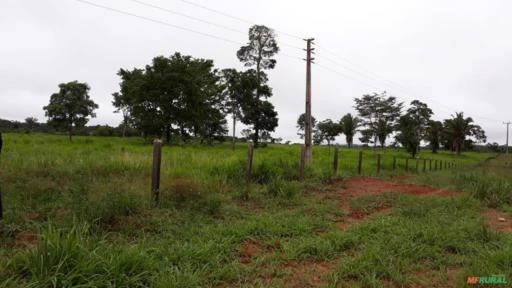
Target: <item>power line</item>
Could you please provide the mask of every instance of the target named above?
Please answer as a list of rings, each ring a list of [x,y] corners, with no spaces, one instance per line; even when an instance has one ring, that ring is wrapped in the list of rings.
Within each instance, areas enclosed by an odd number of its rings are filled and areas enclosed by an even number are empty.
[[[88,5],[118,13],[137,18],[147,21],[167,26],[186,31],[205,36],[216,39],[235,44],[239,45],[242,43],[229,39],[204,32],[202,32],[191,29],[170,23],[164,21],[158,20],[144,16],[143,16],[129,12],[106,6],[105,6],[84,0],[75,0]]]
[[[145,2],[138,0],[129,0],[144,6],[159,10],[172,14],[187,18],[196,21],[210,25],[227,30],[241,34],[247,35],[247,31],[245,31],[227,26],[210,21],[206,20],[193,16],[180,12],[176,11],[160,6]],[[292,44],[282,41],[280,41],[280,44],[286,46],[294,48],[302,51],[302,48]]]
[[[340,67],[344,68],[362,76],[366,78],[371,78],[377,80],[381,80],[390,83],[389,87],[410,94],[416,95],[415,97],[421,99],[425,99],[438,105],[446,112],[451,113],[458,110],[457,108],[451,107],[444,104],[434,99],[420,95],[417,95],[412,90],[407,88],[392,81],[387,80],[381,77],[374,77],[356,70],[350,67],[343,65],[339,63],[333,59],[324,55],[317,55],[320,57],[335,64]],[[501,121],[493,118],[479,115],[474,118],[478,118],[492,122]],[[407,98],[414,101],[414,98],[406,97],[396,97],[399,98]],[[373,73],[371,74],[378,75]]]
[[[117,13],[147,21],[158,24],[178,29],[208,37],[212,38],[226,42],[238,45],[244,45],[243,43],[233,40],[227,38],[221,37],[208,33],[195,30],[177,25],[167,22],[140,15],[110,7],[98,4],[85,0],[75,0],[84,4],[85,4]],[[298,60],[301,60],[301,58],[296,56],[281,52],[278,54],[284,56]]]
[[[238,21],[253,25],[255,24],[255,22],[232,15],[203,5],[197,3],[192,1],[186,0],[180,0],[180,1],[193,6],[198,7],[223,16],[231,18]],[[280,34],[285,35],[289,37],[301,40],[304,38],[290,33],[275,29],[275,31],[279,32]]]
[[[226,42],[239,45],[244,45],[244,44],[234,40],[223,37],[220,37],[209,33],[203,32],[177,25],[167,22],[159,20],[125,11],[84,0],[76,0],[78,2],[117,13],[137,18],[143,20],[185,31],[212,38]],[[218,13],[242,21],[247,22],[252,24],[252,22],[228,14],[187,0],[180,0],[180,1]],[[381,90],[381,89],[358,79],[347,75],[323,65],[317,64],[317,65],[346,78],[348,78],[375,89]],[[241,32],[240,30],[234,29],[205,20],[201,19],[178,12],[175,12],[183,15],[180,16],[186,17],[212,25],[226,29],[228,28],[233,31]],[[287,57],[300,60],[301,58],[281,52],[279,54]],[[489,117],[481,116],[477,116],[476,118],[488,119],[490,121],[500,121]],[[458,110],[437,102],[441,105],[449,108],[455,111]],[[330,59],[332,63],[336,63],[343,68],[344,66],[331,59]],[[131,0],[134,2],[148,4],[138,0]],[[150,4],[147,5],[155,6],[156,9],[165,8]],[[288,45],[300,50],[302,48],[292,45]],[[364,74],[352,69],[351,70],[357,73],[364,76]],[[174,11],[167,9],[169,13],[175,13]],[[293,37],[301,39],[300,37],[294,35]],[[327,59],[330,57],[322,56],[323,58]],[[283,34],[289,34],[287,33],[279,32]],[[324,47],[323,50],[328,51]],[[432,100],[434,102],[438,101]]]
[[[131,1],[147,7],[149,7],[163,11],[169,13],[176,15],[194,20],[200,22],[217,27],[235,32],[243,34],[247,33],[246,32],[238,29],[219,24],[205,20],[204,20],[200,18],[188,15],[187,14],[176,11],[152,4],[137,0],[129,0]]]
[[[350,79],[363,85],[369,87],[373,89],[380,90],[384,90],[380,88],[356,78],[345,74],[331,68],[327,66],[317,63],[315,63],[315,65],[327,70],[331,72],[339,75],[345,78]]]
[[[361,84],[365,86],[369,87],[378,91],[384,91],[383,87],[378,87],[354,77],[343,73],[337,70],[331,68],[322,64],[314,63],[318,66],[323,68],[324,69],[343,77],[344,78],[352,80]],[[410,101],[415,100],[414,98],[410,97],[403,96],[399,96],[393,95],[398,99],[400,99],[404,101]],[[473,118],[480,118],[480,120],[487,120],[483,122],[491,122],[495,123],[496,121],[483,116],[477,116]],[[446,109],[443,107],[438,107],[439,109],[444,111],[448,113],[452,113],[458,109]],[[439,102],[435,101],[433,101],[437,103]],[[441,105],[447,107],[449,106]]]

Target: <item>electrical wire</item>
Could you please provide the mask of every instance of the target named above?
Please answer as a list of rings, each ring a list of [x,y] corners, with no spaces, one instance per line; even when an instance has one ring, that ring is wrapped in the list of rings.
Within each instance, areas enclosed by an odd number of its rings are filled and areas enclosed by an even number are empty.
[[[245,31],[220,24],[206,20],[193,16],[180,12],[156,5],[142,1],[138,0],[129,0],[140,5],[163,11],[168,13],[176,15],[196,21],[213,26],[224,29],[230,31],[245,35],[247,35],[247,31]],[[302,50],[302,48],[292,44],[280,40],[280,44],[286,46],[297,49]]]

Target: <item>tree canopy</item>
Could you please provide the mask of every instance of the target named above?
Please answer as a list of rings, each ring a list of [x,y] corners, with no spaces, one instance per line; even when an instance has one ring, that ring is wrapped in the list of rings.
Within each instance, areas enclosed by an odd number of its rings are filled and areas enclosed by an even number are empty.
[[[466,142],[466,137],[471,137],[478,142],[486,143],[486,136],[484,131],[479,125],[473,124],[474,122],[471,117],[464,117],[464,112],[456,112],[451,119],[444,120],[444,124],[443,137],[446,143],[450,145],[452,150],[459,154],[460,154]]]
[[[297,134],[298,136],[299,134],[300,139],[303,139],[305,136],[304,130],[305,128],[306,114],[304,113],[302,113],[297,120],[297,123],[296,128],[298,129]],[[316,125],[316,121],[315,117],[311,116],[311,125],[313,130],[315,129]]]
[[[396,97],[391,96],[387,96],[386,91],[379,94],[376,93],[363,95],[361,98],[354,98],[355,103],[354,107],[358,113],[362,121],[361,123],[364,128],[361,132],[362,132],[361,142],[366,143],[373,143],[375,147],[378,141],[383,148],[388,135],[394,131],[396,124],[400,116],[403,105],[402,101],[398,103]]]
[[[218,83],[220,78],[213,64],[213,60],[197,59],[176,53],[169,57],[159,56],[154,58],[151,64],[142,69],[126,70],[122,69],[117,73],[121,78],[120,93],[114,95],[114,105],[119,109],[127,109],[135,125],[146,135],[153,135],[164,136],[168,143],[173,135],[179,135],[184,142],[193,135],[210,142],[217,136],[227,133],[225,116],[223,110],[224,100],[221,87]]]
[[[59,84],[59,91],[51,95],[49,104],[43,107],[46,117],[48,117],[48,124],[56,128],[62,128],[67,130],[70,140],[72,140],[73,131],[74,127],[82,127],[89,121],[88,117],[96,117],[94,110],[99,107],[90,97],[88,93],[90,89],[89,85],[86,83],[81,83],[77,81],[73,81],[71,82]]]
[[[270,137],[268,133],[274,131],[278,124],[277,113],[271,103],[265,100],[272,95],[272,89],[267,85],[268,77],[262,70],[273,69],[276,64],[276,60],[272,58],[279,50],[273,29],[261,25],[254,25],[248,30],[249,42],[237,51],[237,57],[245,66],[250,67],[255,66],[256,70],[251,69],[245,72],[242,87],[248,92],[252,89],[254,93],[245,93],[241,103],[241,109],[243,114],[242,119],[243,123],[251,126],[253,130],[252,137],[255,146],[257,147],[261,132],[266,138]]]
[[[361,122],[361,120],[357,117],[352,116],[350,113],[345,114],[340,121],[342,132],[344,134],[345,134],[347,144],[349,148],[351,148],[353,144],[353,138],[359,127]]]

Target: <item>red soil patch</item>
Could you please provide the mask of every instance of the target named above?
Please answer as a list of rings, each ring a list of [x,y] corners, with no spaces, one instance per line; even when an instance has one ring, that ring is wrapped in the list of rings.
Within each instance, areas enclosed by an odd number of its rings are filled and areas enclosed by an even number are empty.
[[[251,239],[242,243],[238,249],[240,263],[247,264],[251,263],[254,258],[261,257],[272,252],[273,248],[274,249],[282,247],[279,241],[271,245],[265,244],[258,240]]]
[[[406,176],[402,177],[395,177],[393,182],[379,179],[363,177],[356,177],[350,178],[343,182],[341,186],[334,194],[337,195],[340,200],[342,209],[348,212],[348,215],[339,219],[338,229],[346,230],[353,224],[361,221],[371,215],[386,213],[390,211],[391,207],[384,205],[383,206],[368,212],[358,210],[354,210],[350,207],[349,203],[351,199],[355,199],[365,195],[374,195],[395,192],[399,192],[421,196],[427,195],[444,196],[457,196],[456,192],[444,190],[427,186],[421,186],[405,183],[406,180],[410,178],[410,176]]]
[[[505,213],[493,209],[489,209],[484,212],[484,213],[486,220],[487,223],[491,229],[504,232],[512,233],[512,217],[509,215]],[[500,218],[504,219],[506,221],[500,221]]]
[[[434,194],[440,196],[452,196],[456,194],[454,192],[446,191],[441,189],[404,183],[399,179],[395,182],[391,182],[379,179],[362,177],[349,178],[344,184],[346,184],[337,192],[350,197],[357,197],[368,194],[380,194],[390,192],[401,192],[409,194],[418,195]]]
[[[335,262],[319,262],[309,261],[305,260],[300,262],[294,261],[287,262],[284,266],[284,268],[288,273],[283,282],[283,287],[318,287],[325,286],[325,281],[324,276],[335,267]]]

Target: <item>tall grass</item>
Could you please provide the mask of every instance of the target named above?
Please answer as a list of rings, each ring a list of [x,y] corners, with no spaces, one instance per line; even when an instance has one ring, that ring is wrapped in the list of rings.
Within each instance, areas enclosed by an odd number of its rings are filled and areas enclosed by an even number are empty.
[[[372,261],[379,261],[376,255],[363,251],[366,245],[377,247],[373,251],[384,251],[386,243],[379,243],[366,229],[384,239],[393,233],[408,241],[407,230],[413,231],[419,238],[422,233],[413,226],[428,219],[427,215],[412,224],[404,218],[428,214],[428,210],[417,206],[405,216],[401,214],[378,225],[366,224],[366,228],[344,234],[336,229],[333,218],[344,216],[337,201],[304,193],[305,186],[318,186],[322,181],[336,176],[347,177],[356,174],[358,149],[341,149],[338,175],[332,175],[333,148],[314,147],[314,162],[306,169],[306,180],[298,181],[300,145],[273,145],[255,151],[252,184],[246,185],[243,176],[246,158],[246,146],[240,143],[233,152],[230,145],[202,146],[163,146],[161,186],[161,206],[151,210],[150,195],[151,145],[141,139],[76,137],[72,143],[62,136],[30,134],[4,134],[4,149],[0,161],[0,184],[2,188],[5,217],[0,224],[0,287],[193,287],[222,285],[263,286],[254,273],[264,264],[276,269],[270,273],[278,278],[283,275],[278,266],[292,259],[333,260],[347,252],[360,253]],[[376,153],[382,153],[382,176],[395,175],[391,170],[393,156],[399,157],[399,173],[404,173],[403,160],[407,155],[402,151],[364,149],[363,175],[376,176]],[[269,248],[271,256],[247,266],[240,265],[239,249],[248,241],[257,241]],[[420,157],[453,160],[469,164],[485,159],[488,154],[468,153],[458,158],[450,153],[431,154],[424,150]],[[361,281],[368,281],[372,275],[362,275],[363,268],[370,264],[359,257],[357,261],[339,265],[354,268],[358,276],[348,276],[345,268],[337,269],[340,279],[355,277]],[[17,238],[26,231],[38,235],[35,243],[25,243]],[[406,259],[398,253],[385,259],[389,269],[398,269],[389,263],[394,259]],[[430,239],[445,229],[428,229],[425,238]],[[436,203],[437,210],[452,208],[451,203]],[[395,231],[389,226],[405,224],[405,231]],[[446,244],[436,242],[433,248],[426,244],[428,249],[441,249]],[[451,241],[456,245],[462,238],[451,233]],[[357,204],[371,210],[371,200]],[[425,223],[424,229],[429,225],[440,225],[441,219]],[[501,261],[498,254],[492,254],[487,261]],[[390,203],[401,202],[393,197],[386,200]],[[249,196],[247,201],[240,201],[243,195]],[[470,240],[478,242],[478,234]],[[435,175],[449,175],[442,171]]]

